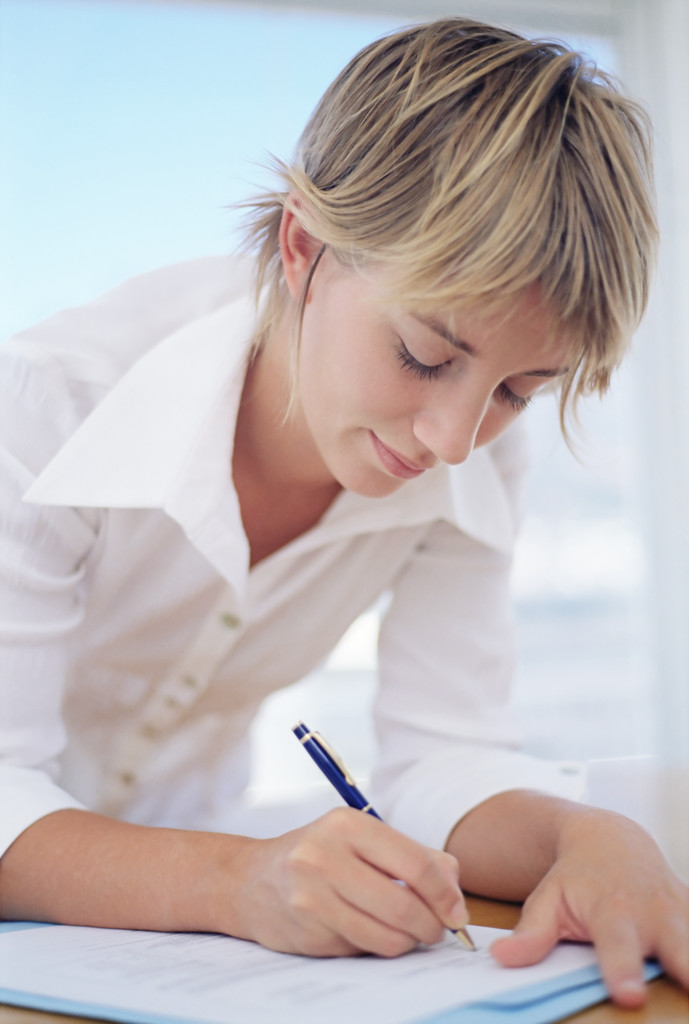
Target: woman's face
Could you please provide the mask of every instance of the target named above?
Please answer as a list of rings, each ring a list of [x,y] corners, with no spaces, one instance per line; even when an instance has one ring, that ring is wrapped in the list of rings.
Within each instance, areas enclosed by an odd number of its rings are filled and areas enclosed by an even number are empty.
[[[438,463],[461,464],[474,448],[495,439],[523,411],[532,395],[548,380],[565,371],[565,346],[552,340],[551,323],[534,287],[505,315],[483,317],[474,313],[445,310],[432,317],[417,316],[386,301],[381,286],[345,268],[326,250],[316,269],[304,312],[298,376],[298,411],[324,473],[344,487],[365,496],[378,497],[389,494]]]

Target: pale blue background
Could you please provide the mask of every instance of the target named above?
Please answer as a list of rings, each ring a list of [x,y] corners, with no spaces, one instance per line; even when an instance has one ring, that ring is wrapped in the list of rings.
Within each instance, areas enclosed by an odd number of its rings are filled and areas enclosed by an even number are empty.
[[[237,219],[227,208],[267,179],[260,167],[269,152],[287,158],[309,114],[325,87],[357,49],[396,23],[388,19],[254,10],[201,2],[192,4],[89,0],[0,0],[0,140],[2,151],[2,303],[0,309],[0,338],[65,305],[85,301],[130,274],[175,261],[233,248]]]

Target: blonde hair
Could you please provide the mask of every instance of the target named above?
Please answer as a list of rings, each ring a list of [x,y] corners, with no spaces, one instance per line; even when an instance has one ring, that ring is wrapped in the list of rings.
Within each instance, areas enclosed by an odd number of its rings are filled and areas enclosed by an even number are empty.
[[[347,267],[384,267],[393,295],[418,312],[466,307],[503,308],[536,281],[557,325],[570,341],[570,365],[561,390],[561,421],[583,393],[604,393],[646,306],[657,237],[652,188],[650,129],[644,110],[621,94],[613,80],[577,53],[558,43],[525,39],[512,32],[461,18],[448,18],[405,29],[377,40],[357,54],[329,87],[307,123],[292,163],[274,162],[284,188],[249,201],[248,245],[257,251],[257,291],[268,288],[257,340],[262,343],[287,302],[277,239],[283,208],[296,197],[301,224]]]

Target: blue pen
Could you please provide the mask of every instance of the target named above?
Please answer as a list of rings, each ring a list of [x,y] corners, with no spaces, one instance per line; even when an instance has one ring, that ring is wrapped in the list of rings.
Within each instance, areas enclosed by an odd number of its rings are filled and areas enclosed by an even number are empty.
[[[310,730],[302,721],[292,728],[295,735],[321,771],[348,805],[383,820],[358,788],[354,779],[338,755],[319,733]],[[476,947],[465,928],[451,929],[467,949],[476,951]]]

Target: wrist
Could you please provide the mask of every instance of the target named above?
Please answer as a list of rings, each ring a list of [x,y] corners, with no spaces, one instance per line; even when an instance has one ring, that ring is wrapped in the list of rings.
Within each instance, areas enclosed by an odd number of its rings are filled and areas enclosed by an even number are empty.
[[[194,907],[202,909],[204,921],[203,930],[231,935],[239,938],[253,939],[251,902],[255,888],[255,868],[260,859],[259,854],[266,841],[237,835],[205,834],[207,842],[202,861],[203,868],[197,876],[195,891],[189,894],[192,911]]]
[[[616,811],[583,805],[574,805],[571,812],[564,817],[559,832],[557,848],[558,857],[565,856],[573,850],[582,846],[594,849],[603,845],[620,843],[625,847],[631,843],[641,843],[657,849],[654,839],[637,823]]]
[[[495,795],[469,812],[454,829],[446,848],[457,857],[460,865],[460,882],[466,891],[479,895],[514,901],[523,901],[538,884],[558,858],[567,821],[581,810],[580,806],[564,799],[533,791],[513,790]]]

